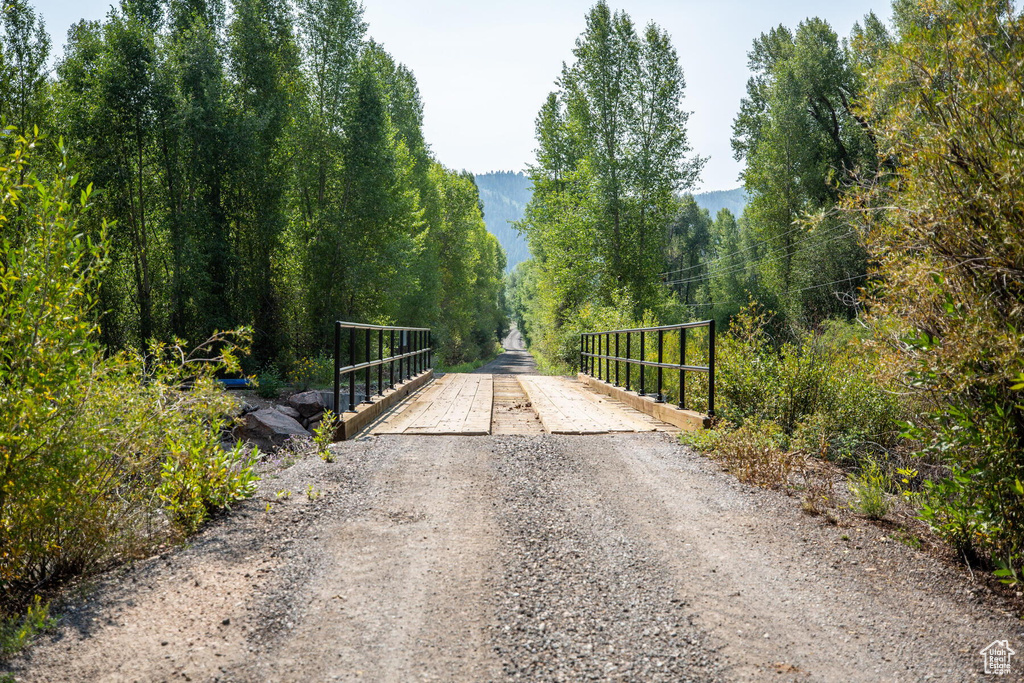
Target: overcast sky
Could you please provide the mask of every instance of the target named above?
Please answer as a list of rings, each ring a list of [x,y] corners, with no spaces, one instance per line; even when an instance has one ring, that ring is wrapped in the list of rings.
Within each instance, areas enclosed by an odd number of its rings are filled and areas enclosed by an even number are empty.
[[[584,16],[595,0],[364,0],[368,33],[416,74],[425,106],[425,134],[440,162],[449,167],[480,173],[492,170],[522,170],[533,160],[535,115],[559,74],[562,62],[571,60],[574,41],[584,28]],[[688,132],[695,153],[710,157],[699,190],[717,190],[737,188],[741,164],[733,160],[730,145],[731,126],[749,75],[746,55],[754,38],[779,23],[792,27],[808,16],[824,17],[842,37],[848,35],[854,23],[872,10],[887,21],[890,15],[889,0],[790,0],[784,3],[761,0],[623,0],[610,6],[627,11],[639,27],[654,20],[671,34],[688,82],[684,107],[692,113]],[[35,0],[59,53],[68,27],[80,18],[97,19],[105,16],[111,0]]]

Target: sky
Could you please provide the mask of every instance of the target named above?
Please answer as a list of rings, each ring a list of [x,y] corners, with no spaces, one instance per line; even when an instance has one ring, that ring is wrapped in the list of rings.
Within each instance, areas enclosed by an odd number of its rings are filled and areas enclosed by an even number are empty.
[[[424,134],[439,161],[447,167],[479,173],[496,170],[524,170],[535,158],[534,119],[547,94],[554,90],[563,62],[571,61],[574,42],[585,27],[585,13],[597,0],[363,0],[370,35],[416,74],[424,104]],[[733,159],[730,143],[731,126],[749,79],[747,54],[755,37],[779,24],[795,27],[801,20],[815,15],[828,21],[840,36],[847,36],[855,23],[871,10],[887,21],[891,15],[889,0],[790,0],[784,3],[755,0],[610,0],[611,8],[628,12],[638,27],[653,21],[670,33],[686,77],[687,87],[683,108],[691,112],[688,131],[693,153],[709,158],[697,191],[724,190],[739,187],[742,164]],[[80,19],[101,19],[107,12],[111,0],[35,0],[56,48],[60,53],[68,26]]]

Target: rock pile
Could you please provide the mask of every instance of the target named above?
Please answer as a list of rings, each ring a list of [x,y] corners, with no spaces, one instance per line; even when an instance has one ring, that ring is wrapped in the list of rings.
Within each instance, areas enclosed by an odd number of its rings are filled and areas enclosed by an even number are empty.
[[[320,424],[328,404],[322,391],[307,391],[287,397],[286,404],[263,408],[245,407],[234,432],[236,438],[253,444],[264,450],[272,450],[283,445],[288,438],[299,436],[309,437]]]

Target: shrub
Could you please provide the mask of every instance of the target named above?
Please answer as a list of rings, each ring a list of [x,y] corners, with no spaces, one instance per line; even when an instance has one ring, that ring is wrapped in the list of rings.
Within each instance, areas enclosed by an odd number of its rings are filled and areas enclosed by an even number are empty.
[[[778,425],[772,422],[762,422],[754,418],[737,429],[727,433],[718,439],[711,456],[720,462],[739,479],[745,483],[768,487],[785,486],[789,481],[791,475],[801,467],[802,454],[789,451],[784,448],[784,436]]]
[[[288,379],[294,387],[300,391],[304,391],[312,388],[325,389],[333,386],[333,375],[334,363],[332,358],[325,354],[321,354],[300,359],[294,363]]]
[[[877,375],[878,353],[849,332],[849,326],[835,322],[820,329],[799,334],[794,341],[777,344],[767,335],[770,314],[755,308],[747,308],[738,315],[731,330],[719,338],[718,378],[720,415],[738,423],[754,419],[778,423],[785,435],[793,437],[795,447],[830,457],[857,456],[868,443],[872,449],[892,447],[899,442],[901,423],[906,414],[906,407],[895,392],[889,390],[888,379]]]
[[[259,396],[263,398],[270,399],[277,398],[285,385],[277,369],[269,365],[258,374],[256,391]]]
[[[888,513],[890,505],[887,495],[888,483],[888,478],[879,466],[875,460],[868,458],[859,472],[848,475],[848,486],[852,495],[851,508],[870,519],[880,519]]]
[[[219,334],[190,354],[178,346],[152,346],[149,353],[106,354],[97,342],[93,293],[104,258],[104,233],[89,237],[78,228],[78,218],[89,206],[90,188],[71,201],[77,180],[61,162],[51,180],[42,181],[31,166],[34,141],[19,137],[6,164],[0,165],[3,239],[0,243],[0,594],[10,600],[60,578],[143,552],[153,545],[194,529],[209,511],[252,493],[254,478],[249,460],[241,450],[223,451],[219,438],[234,403],[214,380],[218,372],[237,371],[236,343],[248,337]]]

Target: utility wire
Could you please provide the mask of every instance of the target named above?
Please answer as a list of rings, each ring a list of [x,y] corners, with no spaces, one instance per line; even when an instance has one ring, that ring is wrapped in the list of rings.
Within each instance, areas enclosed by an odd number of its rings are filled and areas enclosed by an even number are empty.
[[[840,284],[867,277],[866,275],[857,275],[846,278],[796,289],[790,289],[786,290],[781,294],[793,294],[833,285]],[[720,302],[698,303],[684,303],[681,305],[694,307],[703,306],[717,306],[731,304],[741,304],[747,302],[741,301],[722,301]]]
[[[667,271],[659,274],[661,276],[665,276],[680,272],[685,272],[699,267],[706,264],[714,263],[755,248],[782,238],[792,233],[803,229],[803,226],[797,226],[786,232],[775,236],[756,244],[754,244],[726,255],[698,264],[684,268]]]
[[[799,245],[810,241],[815,237],[827,236],[841,228],[845,228],[849,226],[841,225],[830,230],[819,232],[802,240],[798,240],[788,245],[781,245],[762,254],[756,259],[720,267],[716,269],[709,268],[705,273],[687,278],[669,281],[662,283],[668,285],[680,285],[709,279],[713,276],[727,275],[744,270],[751,265],[761,263],[769,256],[785,250],[792,250],[785,256],[794,256],[799,250]],[[852,229],[839,237],[844,237],[855,233]],[[693,267],[697,267],[721,259],[715,259]],[[740,253],[734,252],[730,256]]]

